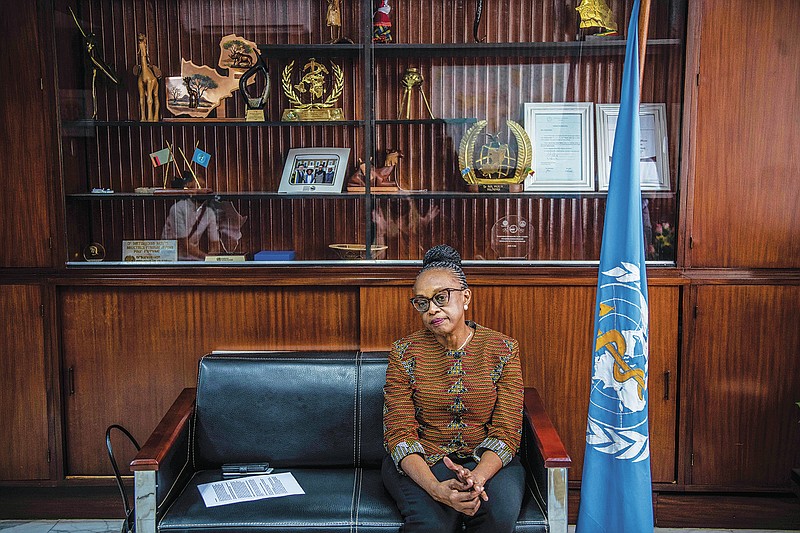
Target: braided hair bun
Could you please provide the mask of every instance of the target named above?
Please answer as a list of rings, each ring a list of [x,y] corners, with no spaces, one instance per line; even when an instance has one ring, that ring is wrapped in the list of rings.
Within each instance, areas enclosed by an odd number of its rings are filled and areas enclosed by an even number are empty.
[[[462,289],[468,287],[465,275],[461,267],[461,256],[455,249],[448,245],[442,244],[430,248],[425,254],[423,261],[423,266],[419,274],[429,270],[447,270],[453,273],[459,281]]]
[[[429,264],[436,262],[449,263],[453,263],[459,266],[461,265],[461,258],[458,252],[449,245],[442,244],[430,248],[425,254],[423,262],[423,268]]]

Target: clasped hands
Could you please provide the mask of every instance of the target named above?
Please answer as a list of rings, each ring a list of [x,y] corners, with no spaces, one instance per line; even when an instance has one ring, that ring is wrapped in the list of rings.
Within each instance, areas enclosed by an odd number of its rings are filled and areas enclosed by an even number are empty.
[[[432,495],[437,500],[468,516],[474,516],[480,507],[482,501],[488,501],[488,495],[485,490],[486,478],[469,469],[455,463],[446,455],[443,460],[447,468],[456,473],[456,478],[454,478],[439,482]]]

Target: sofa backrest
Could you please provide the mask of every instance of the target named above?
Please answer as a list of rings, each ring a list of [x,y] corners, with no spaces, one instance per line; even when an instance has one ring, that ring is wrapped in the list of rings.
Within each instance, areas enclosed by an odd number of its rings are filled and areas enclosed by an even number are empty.
[[[333,352],[267,352],[215,355],[207,355],[201,359],[198,376],[197,399],[192,439],[193,460],[196,468],[217,467],[223,463],[268,461],[274,467],[370,467],[379,465],[384,455],[382,424],[383,386],[385,381],[386,353],[375,353],[362,356],[358,351]]]

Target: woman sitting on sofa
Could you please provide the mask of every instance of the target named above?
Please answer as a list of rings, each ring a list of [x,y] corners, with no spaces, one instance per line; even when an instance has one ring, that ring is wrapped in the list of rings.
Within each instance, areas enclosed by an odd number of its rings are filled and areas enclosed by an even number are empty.
[[[469,532],[512,532],[519,514],[524,488],[524,469],[516,455],[520,443],[522,422],[523,386],[517,341],[501,333],[465,320],[464,315],[472,300],[458,252],[449,246],[439,245],[426,252],[422,268],[415,281],[411,303],[421,317],[424,328],[393,343],[386,375],[384,417],[384,443],[389,455],[383,462],[382,475],[385,486],[395,500],[404,519],[403,533],[428,531],[442,533],[460,532],[464,524]]]

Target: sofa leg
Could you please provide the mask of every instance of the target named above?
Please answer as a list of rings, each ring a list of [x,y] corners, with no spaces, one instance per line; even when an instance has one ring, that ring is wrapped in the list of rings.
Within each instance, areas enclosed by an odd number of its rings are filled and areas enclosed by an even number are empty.
[[[547,468],[548,478],[547,488],[548,526],[550,533],[566,533],[568,529],[567,520],[568,520],[567,507],[568,489],[567,480],[568,468]]]
[[[135,520],[137,533],[156,533],[156,471],[137,471],[134,473],[135,489]]]

